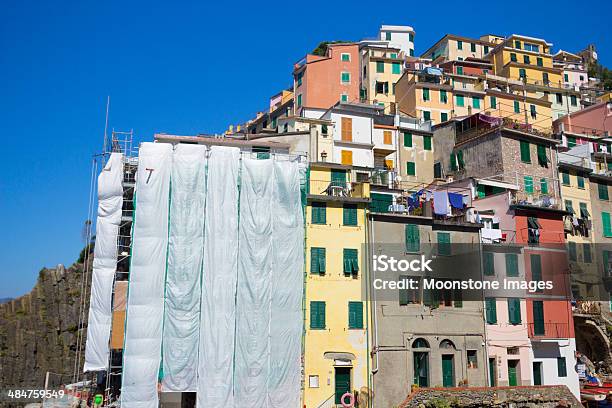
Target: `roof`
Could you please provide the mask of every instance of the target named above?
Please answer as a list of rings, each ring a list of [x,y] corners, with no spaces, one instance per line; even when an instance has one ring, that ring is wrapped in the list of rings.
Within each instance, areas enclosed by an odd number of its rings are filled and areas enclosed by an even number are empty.
[[[496,44],[479,39],[477,39],[450,34],[446,34],[439,40],[426,50],[425,52],[421,53],[421,57],[423,57],[427,54],[433,49],[437,47],[439,44],[452,39],[467,42],[471,42],[479,44],[484,45],[494,46]]]
[[[414,29],[410,26],[396,25],[381,25],[379,32],[380,31],[385,31],[406,32],[410,32],[415,33]]]

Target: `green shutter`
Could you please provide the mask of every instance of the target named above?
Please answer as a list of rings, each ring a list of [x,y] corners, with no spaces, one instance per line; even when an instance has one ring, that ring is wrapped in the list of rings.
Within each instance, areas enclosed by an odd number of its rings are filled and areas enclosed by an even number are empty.
[[[491,108],[495,109],[496,107],[497,109],[497,103],[496,98],[495,96],[491,96],[490,98],[490,102]]]
[[[579,188],[583,189],[585,186],[584,177],[580,175],[577,175],[577,184],[578,188]]]
[[[403,133],[404,137],[404,147],[412,147],[413,143],[412,134],[408,132],[405,132]]]
[[[405,238],[406,252],[420,252],[420,234],[418,225],[412,224],[405,224]]]
[[[424,121],[428,121],[431,120],[431,112],[429,111],[423,111],[423,119]]]
[[[400,74],[401,72],[401,68],[400,63],[396,62],[393,62],[392,65],[392,73],[395,74]]]
[[[600,200],[609,200],[608,187],[607,185],[602,183],[598,183],[598,196]]]
[[[310,301],[310,329],[325,329],[326,322],[325,315],[326,304],[322,301]]]
[[[540,166],[547,167],[548,161],[546,153],[546,147],[543,145],[538,144],[537,147],[537,151],[538,163]]]
[[[548,187],[546,178],[541,178],[540,181],[540,185],[541,193],[544,194],[548,194]]]
[[[346,185],[346,171],[344,170],[332,170],[331,175],[331,179],[332,185],[345,187]]]
[[[612,229],[610,213],[608,212],[602,212],[601,217],[602,218],[603,234],[606,237],[612,237]]]
[[[399,304],[400,306],[404,305],[408,305],[410,302],[409,295],[409,291],[406,289],[400,289],[398,294],[399,298]],[[409,276],[401,275],[403,276],[399,276],[400,280],[406,279],[410,279],[410,277]]]
[[[363,302],[354,302],[352,301],[348,303],[349,315],[348,319],[349,329],[363,329]]]
[[[574,242],[568,242],[568,249],[569,257],[570,261],[577,261],[577,250],[576,243]]]
[[[312,224],[326,224],[326,203],[322,202],[312,202],[311,208],[312,212],[311,219]]]
[[[428,151],[432,150],[432,137],[430,136],[425,135],[424,134],[423,139],[424,150],[428,150]]]
[[[407,162],[407,175],[412,175],[412,176],[416,175],[416,166],[415,162]]]
[[[520,147],[521,161],[525,163],[531,163],[530,150],[530,146],[529,142],[525,141],[520,141]]]
[[[448,120],[448,113],[443,112],[439,115],[441,115],[441,122],[444,122]]]
[[[590,215],[587,208],[587,204],[583,202],[581,202],[579,203],[579,207],[580,213],[579,211],[580,218],[589,218]]]
[[[567,136],[567,147],[570,148],[575,147],[576,145],[576,138],[572,136]]]
[[[343,253],[343,270],[345,274],[355,274],[359,271],[358,262],[358,249],[350,249],[344,248]]]
[[[486,298],[485,300],[486,318],[486,323],[489,324],[496,324],[497,322],[496,302],[496,298]]]
[[[326,249],[317,247],[311,247],[311,265],[310,272],[313,274],[324,274],[326,271]]]
[[[525,192],[529,193],[533,193],[534,192],[533,179],[531,176],[524,176],[524,188]]]
[[[517,325],[521,324],[521,319],[520,298],[507,298],[508,305],[509,319],[509,323],[512,325]]]
[[[458,150],[456,154],[458,165],[459,169],[465,169],[465,163],[463,157],[463,152],[462,150]]]
[[[438,246],[438,254],[441,255],[451,255],[451,242],[450,233],[444,232],[438,232],[437,234]]]
[[[450,167],[451,171],[455,171],[457,170],[457,166],[456,155],[454,152],[451,152],[450,155]]]
[[[377,61],[376,64],[376,72],[379,73],[384,73],[384,62],[382,61]]]
[[[571,200],[565,200],[565,207],[566,211],[571,212],[569,213],[574,214],[573,205],[573,204]]]
[[[440,102],[446,104],[448,100],[447,97],[447,91],[445,90],[440,90],[440,94],[439,92],[440,98]]]
[[[542,271],[541,256],[538,254],[531,254],[530,256],[531,274],[531,281],[535,281],[537,282],[542,281]]]
[[[456,73],[459,75],[463,75],[463,67],[461,66],[457,66],[456,69]]]
[[[564,357],[557,357],[557,359],[558,377],[567,377],[567,371],[566,358]]]
[[[519,276],[518,265],[518,255],[516,254],[505,254],[506,276],[509,277],[517,277]]]
[[[459,107],[464,107],[464,96],[462,95],[456,95],[456,105]]]
[[[514,112],[516,113],[520,113],[520,105],[519,101],[514,101]]]
[[[568,172],[567,171],[563,171],[562,173],[561,171],[562,179],[562,184],[568,186],[566,185],[570,185],[570,176]]]
[[[343,224],[345,225],[352,226],[356,226],[357,224],[357,206],[354,204],[344,204],[343,209]]]
[[[592,261],[592,256],[591,247],[589,243],[583,243],[583,258],[585,263],[591,263]]]
[[[543,59],[541,57],[537,57],[537,65],[541,67],[543,66]]]
[[[376,212],[385,213],[389,212],[389,206],[393,204],[393,196],[389,194],[371,193],[371,198],[370,209],[372,212]]]
[[[479,109],[480,107],[480,98],[476,97],[473,97],[472,99],[472,103],[474,108]]]
[[[483,252],[483,263],[484,275],[487,276],[494,276],[495,274],[494,261],[494,253],[490,252]]]

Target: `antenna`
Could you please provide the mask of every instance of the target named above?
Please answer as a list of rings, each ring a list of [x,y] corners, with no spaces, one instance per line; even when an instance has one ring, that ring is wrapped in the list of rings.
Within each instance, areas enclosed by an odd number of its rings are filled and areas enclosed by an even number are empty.
[[[107,138],[108,120],[109,114],[110,96],[107,96],[106,112],[105,121],[104,135],[103,148],[103,154],[107,154]]]

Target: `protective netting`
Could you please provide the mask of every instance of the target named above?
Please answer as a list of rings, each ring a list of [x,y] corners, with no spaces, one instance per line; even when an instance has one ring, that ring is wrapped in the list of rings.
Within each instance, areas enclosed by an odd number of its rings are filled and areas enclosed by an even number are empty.
[[[300,188],[303,176],[303,166],[286,156],[258,160],[231,147],[212,147],[208,152],[203,146],[185,145],[172,146],[163,144],[144,144],[141,148],[136,189],[136,201],[126,325],[121,403],[127,407],[158,407],[157,386],[161,377],[161,391],[198,391],[197,407],[298,407],[300,402],[304,227]]]
[[[90,304],[85,355],[84,371],[95,371],[108,369],[109,361],[109,341],[112,318],[112,291],[117,262],[117,240],[121,218],[123,199],[122,179],[123,175],[123,155],[119,153],[112,153],[98,178],[98,214],[96,226],[96,241],[94,251]]]

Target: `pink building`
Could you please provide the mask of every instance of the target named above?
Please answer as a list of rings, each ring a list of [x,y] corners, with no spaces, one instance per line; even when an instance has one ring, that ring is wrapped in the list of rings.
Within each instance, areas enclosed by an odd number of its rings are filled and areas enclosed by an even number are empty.
[[[553,122],[553,128],[556,134],[570,134],[575,137],[581,139],[591,139],[594,137],[612,136],[612,102],[600,102],[600,103],[590,106],[562,117]]]

